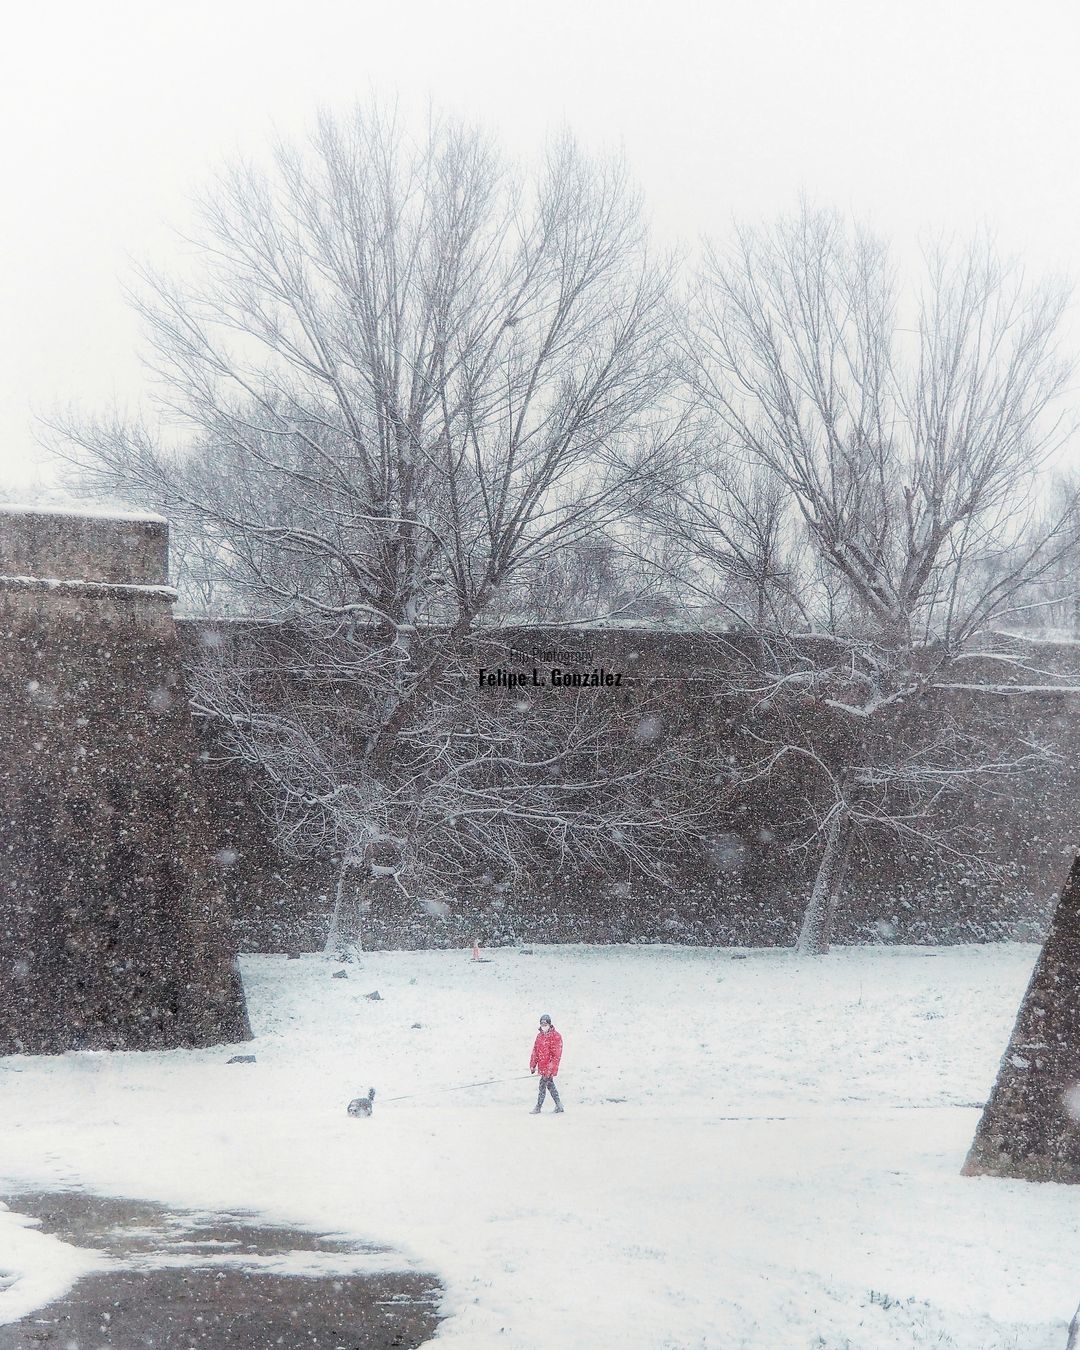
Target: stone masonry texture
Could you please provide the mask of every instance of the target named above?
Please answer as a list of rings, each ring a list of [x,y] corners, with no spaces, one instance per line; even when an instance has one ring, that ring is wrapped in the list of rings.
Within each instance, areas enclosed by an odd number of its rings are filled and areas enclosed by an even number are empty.
[[[246,1039],[250,1034],[212,835],[195,778],[197,753],[165,575],[164,522],[88,519],[27,520],[2,511],[0,533],[0,759],[0,1054],[60,1052],[71,1049],[144,1049],[207,1045]],[[29,563],[44,577],[26,576]]]

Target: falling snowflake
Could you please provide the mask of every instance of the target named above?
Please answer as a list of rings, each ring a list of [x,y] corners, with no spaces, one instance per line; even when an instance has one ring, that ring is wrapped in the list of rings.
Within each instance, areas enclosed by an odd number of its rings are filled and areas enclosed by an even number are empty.
[[[632,733],[633,739],[640,744],[648,744],[654,741],[660,736],[662,728],[661,718],[655,714],[650,714],[640,719]]]
[[[166,712],[173,704],[173,693],[162,685],[152,691],[149,699],[151,710],[158,713]]]
[[[737,834],[720,834],[710,842],[707,851],[707,860],[713,871],[720,874],[731,874],[739,871],[743,865],[744,847],[742,839]]]

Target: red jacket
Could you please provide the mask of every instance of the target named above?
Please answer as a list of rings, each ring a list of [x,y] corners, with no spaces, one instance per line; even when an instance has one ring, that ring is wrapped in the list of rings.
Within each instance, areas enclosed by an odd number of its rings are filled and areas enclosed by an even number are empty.
[[[530,1071],[537,1070],[542,1077],[553,1077],[557,1074],[561,1058],[563,1042],[560,1034],[553,1026],[549,1032],[538,1032],[533,1047],[530,1063]]]

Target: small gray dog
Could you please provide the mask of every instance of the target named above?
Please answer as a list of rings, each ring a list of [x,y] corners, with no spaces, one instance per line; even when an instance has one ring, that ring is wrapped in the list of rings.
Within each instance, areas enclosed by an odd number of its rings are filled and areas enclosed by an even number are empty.
[[[373,1103],[375,1095],[375,1088],[370,1088],[366,1097],[359,1097],[351,1101],[347,1106],[348,1115],[352,1117],[371,1117],[373,1110]]]

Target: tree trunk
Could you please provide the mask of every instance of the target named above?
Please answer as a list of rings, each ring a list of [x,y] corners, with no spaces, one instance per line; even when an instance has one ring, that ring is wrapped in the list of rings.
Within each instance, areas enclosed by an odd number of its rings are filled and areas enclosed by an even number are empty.
[[[828,952],[839,894],[844,881],[851,851],[853,832],[849,813],[846,807],[835,814],[828,827],[824,852],[818,869],[810,899],[804,915],[796,947],[799,954],[824,954]]]
[[[367,758],[374,772],[383,774],[388,770],[397,737],[423,697],[444,674],[460,648],[461,641],[472,629],[476,615],[488,599],[489,591],[485,588],[478,593],[467,612],[460,615],[446,637],[442,650],[429,659],[425,668],[417,672],[408,688],[399,690],[392,700],[382,723],[368,744]],[[413,640],[410,634],[404,644],[412,660]],[[397,645],[403,645],[400,632]]]
[[[362,911],[359,897],[354,895],[352,908],[347,906],[345,896],[345,881],[347,872],[354,860],[344,857],[340,864],[330,925],[324,949],[325,955],[335,955],[350,945],[362,950]]]

